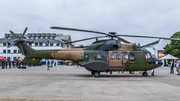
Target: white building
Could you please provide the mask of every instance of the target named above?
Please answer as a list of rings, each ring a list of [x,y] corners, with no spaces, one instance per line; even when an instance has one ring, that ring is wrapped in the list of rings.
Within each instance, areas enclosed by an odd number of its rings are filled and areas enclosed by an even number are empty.
[[[53,33],[29,33],[24,37],[29,41],[33,41],[37,42],[35,44],[33,43],[27,43],[28,45],[37,50],[58,49],[62,49],[73,48],[73,44],[69,45],[64,44],[64,42],[69,42],[71,41],[71,37],[70,35],[66,35]],[[21,51],[14,45],[9,48],[6,47],[10,45],[10,44],[14,42],[14,36],[11,34],[5,34],[5,37],[1,38],[0,41],[0,56],[2,56],[12,61],[19,58],[20,57],[24,59],[25,56],[22,56]],[[21,36],[23,34],[16,34],[17,36]]]
[[[171,40],[159,39],[159,40],[149,44],[142,46],[140,47],[145,48],[149,51],[159,59],[165,56],[164,52],[163,54],[164,50],[164,47],[168,44],[170,44]]]

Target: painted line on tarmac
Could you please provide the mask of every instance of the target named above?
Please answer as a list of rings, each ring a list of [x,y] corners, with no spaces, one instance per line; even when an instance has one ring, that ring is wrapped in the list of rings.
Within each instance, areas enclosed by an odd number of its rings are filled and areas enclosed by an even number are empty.
[[[81,101],[79,100],[35,100],[29,99],[31,100],[27,99],[0,99],[0,101]]]

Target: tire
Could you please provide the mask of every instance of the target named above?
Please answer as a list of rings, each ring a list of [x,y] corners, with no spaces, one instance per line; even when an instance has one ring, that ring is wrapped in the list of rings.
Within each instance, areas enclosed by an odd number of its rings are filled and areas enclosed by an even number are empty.
[[[93,74],[94,74],[94,77],[99,77],[100,76],[100,72],[95,71]]]
[[[148,73],[147,72],[143,72],[142,75],[146,77],[148,76]]]

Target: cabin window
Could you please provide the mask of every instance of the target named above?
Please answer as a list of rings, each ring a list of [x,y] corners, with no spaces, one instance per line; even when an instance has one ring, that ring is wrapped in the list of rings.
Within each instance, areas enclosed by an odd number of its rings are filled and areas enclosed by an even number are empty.
[[[124,59],[128,59],[128,54],[124,54]]]
[[[131,61],[135,61],[135,55],[134,54],[130,54],[129,57],[130,62]]]
[[[8,47],[10,44],[12,43],[8,43]]]
[[[86,59],[90,58],[89,57],[88,54],[85,54],[84,57]]]
[[[110,54],[110,59],[115,59],[115,54]]]
[[[101,54],[97,54],[97,59],[101,59]]]
[[[116,59],[121,59],[121,54],[116,54]]]

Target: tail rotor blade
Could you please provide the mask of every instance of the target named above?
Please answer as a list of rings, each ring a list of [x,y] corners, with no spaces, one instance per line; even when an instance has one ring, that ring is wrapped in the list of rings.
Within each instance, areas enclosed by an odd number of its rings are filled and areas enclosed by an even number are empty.
[[[20,48],[22,55],[24,55],[24,51],[22,46],[20,44]]]
[[[17,34],[14,34],[14,32],[10,30],[9,32],[13,34],[16,38],[19,38],[15,35]]]
[[[21,38],[24,37],[25,34],[28,28],[29,27],[26,27]]]

